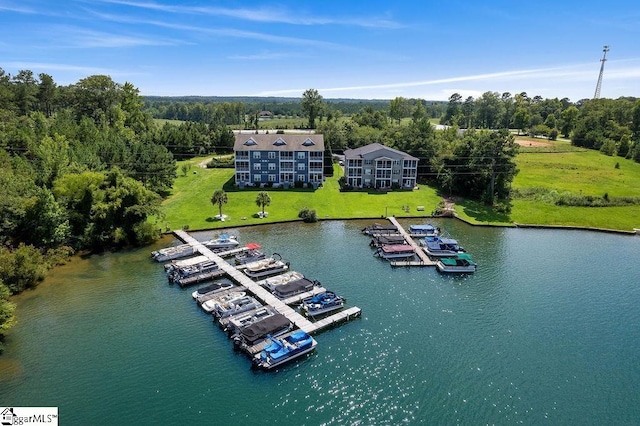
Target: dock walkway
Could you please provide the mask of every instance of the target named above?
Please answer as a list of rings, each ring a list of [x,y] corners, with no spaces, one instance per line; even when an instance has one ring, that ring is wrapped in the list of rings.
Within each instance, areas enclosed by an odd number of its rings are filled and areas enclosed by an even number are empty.
[[[424,251],[413,239],[404,229],[397,221],[395,217],[388,217],[388,220],[394,225],[395,225],[400,233],[404,238],[413,248],[415,253],[420,258],[420,262],[409,262],[403,261],[391,262],[392,266],[435,266],[436,262],[430,259]]]
[[[283,315],[298,328],[306,333],[313,334],[337,322],[339,316],[343,320],[360,315],[360,308],[354,307],[342,312],[336,314],[315,323],[310,321],[285,303],[277,298],[237,269],[205,246],[186,232],[181,230],[177,230],[173,232],[178,238],[194,247],[198,252],[217,263],[220,269],[224,270],[231,279],[242,286],[262,303],[272,306],[277,312]],[[348,311],[352,312],[348,316],[343,314]],[[327,323],[332,317],[336,317]]]

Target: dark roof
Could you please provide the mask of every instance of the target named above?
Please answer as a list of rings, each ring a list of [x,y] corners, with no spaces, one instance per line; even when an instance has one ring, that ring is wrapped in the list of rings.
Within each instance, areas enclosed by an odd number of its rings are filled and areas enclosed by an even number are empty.
[[[380,156],[383,156],[385,151],[391,152],[395,154],[398,154],[404,157],[404,159],[413,159],[417,160],[417,158],[410,155],[406,153],[386,146],[379,143],[373,143],[359,148],[353,149],[349,149],[344,151],[344,155],[346,159],[354,158],[358,158],[371,153],[381,150]]]
[[[307,278],[302,278],[297,280],[293,281],[280,285],[275,288],[274,293],[277,297],[283,298],[292,296],[313,289],[315,283]]]
[[[266,338],[268,334],[278,331],[287,327],[290,325],[290,321],[282,314],[275,314],[271,316],[250,325],[244,328],[241,333],[242,337],[247,344],[251,345],[260,340]]]
[[[236,134],[236,138],[233,151],[324,151],[324,139],[322,134],[277,134]]]

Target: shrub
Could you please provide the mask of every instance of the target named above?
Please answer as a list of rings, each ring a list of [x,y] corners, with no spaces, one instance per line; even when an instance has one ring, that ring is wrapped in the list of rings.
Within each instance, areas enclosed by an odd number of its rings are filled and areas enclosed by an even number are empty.
[[[294,183],[294,187],[299,189],[304,187],[304,182],[300,181],[295,181]]]
[[[316,210],[312,209],[310,209],[307,207],[303,207],[299,212],[298,217],[304,220],[304,222],[310,223],[317,222],[317,215]]]

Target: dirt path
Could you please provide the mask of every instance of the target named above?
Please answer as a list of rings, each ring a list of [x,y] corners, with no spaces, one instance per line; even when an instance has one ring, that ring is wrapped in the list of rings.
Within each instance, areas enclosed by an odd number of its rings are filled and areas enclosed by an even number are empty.
[[[211,160],[212,162],[213,157],[205,159],[198,164],[198,165],[200,168],[204,168],[208,167],[206,166]]]

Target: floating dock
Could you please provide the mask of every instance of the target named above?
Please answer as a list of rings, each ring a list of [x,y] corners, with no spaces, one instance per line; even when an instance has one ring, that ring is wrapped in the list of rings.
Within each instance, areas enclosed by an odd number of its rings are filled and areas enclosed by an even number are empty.
[[[394,261],[390,262],[392,266],[435,266],[436,262],[430,259],[424,251],[413,239],[411,235],[407,233],[404,229],[397,221],[395,217],[388,217],[388,219],[392,224],[396,226],[398,231],[404,238],[412,247],[417,256],[420,258],[420,262],[400,261]]]
[[[357,307],[353,307],[330,316],[316,322],[311,322],[301,314],[277,298],[236,268],[236,266],[230,264],[221,257],[222,253],[216,254],[186,232],[178,229],[174,234],[178,238],[190,245],[198,252],[209,259],[215,261],[221,270],[225,272],[231,279],[241,286],[246,288],[246,291],[250,293],[262,303],[271,306],[279,313],[283,315],[299,329],[309,334],[314,334],[326,328],[346,320],[360,316],[361,310]]]

